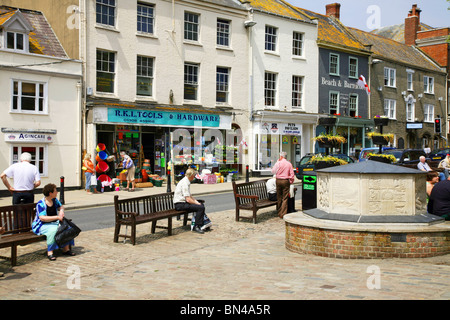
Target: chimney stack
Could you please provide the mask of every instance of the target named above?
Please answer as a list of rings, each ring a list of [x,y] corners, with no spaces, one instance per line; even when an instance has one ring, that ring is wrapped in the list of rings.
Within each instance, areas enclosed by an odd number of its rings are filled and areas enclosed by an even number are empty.
[[[334,4],[330,4],[326,5],[326,14],[327,16],[331,16],[337,19],[340,19],[340,8],[341,4],[337,3],[332,3]]]
[[[417,4],[414,4],[409,12],[408,16],[405,20],[404,40],[406,45],[415,45],[415,42],[417,38],[417,32],[421,30],[420,23],[420,15],[421,9],[417,8]]]

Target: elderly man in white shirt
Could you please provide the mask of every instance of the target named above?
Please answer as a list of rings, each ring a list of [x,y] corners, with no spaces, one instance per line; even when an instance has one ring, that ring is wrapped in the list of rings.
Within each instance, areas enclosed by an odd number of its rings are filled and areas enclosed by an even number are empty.
[[[13,195],[12,203],[13,205],[23,203],[34,203],[34,195],[33,190],[39,186],[40,186],[41,182],[39,171],[37,167],[31,164],[32,157],[30,153],[25,152],[21,154],[20,163],[16,163],[7,168],[0,176],[0,177],[4,184]],[[7,178],[14,178],[14,187],[11,186]]]
[[[417,164],[417,168],[422,171],[427,171],[425,172],[433,171],[429,166],[427,162],[426,163],[426,159],[424,156],[420,156],[419,159],[419,163]],[[440,181],[446,180],[445,176],[443,172],[439,172]]]
[[[205,206],[193,197],[192,196],[190,190],[190,185],[194,178],[197,172],[193,168],[189,168],[186,172],[184,178],[179,181],[175,189],[173,201],[175,205],[175,209],[182,211],[186,210],[190,211],[195,212],[195,225],[192,231],[202,234],[204,233],[203,227],[205,227],[204,223],[205,213]]]

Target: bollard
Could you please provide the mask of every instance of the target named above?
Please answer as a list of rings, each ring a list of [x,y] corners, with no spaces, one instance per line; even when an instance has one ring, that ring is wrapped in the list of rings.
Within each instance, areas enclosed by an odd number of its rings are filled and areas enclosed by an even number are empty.
[[[249,182],[249,165],[246,165],[246,182]]]
[[[171,170],[169,169],[167,169],[167,188],[166,192],[168,193],[172,192],[171,189]]]
[[[65,205],[64,194],[64,176],[61,176],[60,179],[60,200],[61,204]]]

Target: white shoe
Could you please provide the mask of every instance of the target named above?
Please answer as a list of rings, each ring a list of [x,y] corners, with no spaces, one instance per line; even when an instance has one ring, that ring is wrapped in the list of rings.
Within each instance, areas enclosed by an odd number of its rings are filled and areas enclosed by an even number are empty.
[[[211,221],[210,223],[208,223],[202,226],[201,229],[202,230],[204,230],[212,226],[212,225]]]

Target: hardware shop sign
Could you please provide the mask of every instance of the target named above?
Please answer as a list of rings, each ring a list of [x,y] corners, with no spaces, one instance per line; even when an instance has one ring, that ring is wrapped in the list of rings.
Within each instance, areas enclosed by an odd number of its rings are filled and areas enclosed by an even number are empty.
[[[107,117],[109,122],[139,124],[143,125],[147,124],[152,125],[189,126],[216,127],[220,127],[220,116],[216,114],[183,113],[179,112],[156,111],[114,108],[108,108],[108,112]]]

